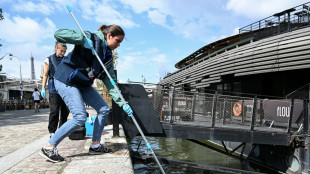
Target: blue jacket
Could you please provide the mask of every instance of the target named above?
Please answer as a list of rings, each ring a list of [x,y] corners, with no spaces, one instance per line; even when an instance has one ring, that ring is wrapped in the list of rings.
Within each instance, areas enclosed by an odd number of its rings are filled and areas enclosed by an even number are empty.
[[[84,48],[83,44],[84,42],[84,38],[81,32],[77,30],[61,29],[56,31],[54,35],[57,40],[62,43],[69,43],[75,45],[73,51],[68,54],[66,59],[60,62],[60,63],[56,70],[54,77],[58,80],[70,86],[74,86],[79,88],[91,86],[95,78],[101,79],[107,88],[113,99],[121,107],[123,104],[118,94],[111,83],[96,57],[90,49]],[[100,31],[96,31],[92,33],[85,31],[87,37],[91,39],[93,42],[95,50],[104,64],[110,75],[116,83],[116,76],[114,72],[113,57],[112,52],[107,46],[107,42],[105,41],[103,33]]]
[[[48,57],[49,65],[49,79],[48,81],[49,93],[54,94],[58,94],[55,88],[54,81],[54,77],[55,71],[57,67],[61,61],[62,59],[66,59],[65,58],[61,58],[56,56],[56,53],[54,53],[54,54]]]

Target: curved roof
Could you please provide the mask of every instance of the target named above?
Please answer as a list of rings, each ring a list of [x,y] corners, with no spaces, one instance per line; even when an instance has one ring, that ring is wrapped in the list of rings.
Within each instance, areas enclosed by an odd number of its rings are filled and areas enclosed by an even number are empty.
[[[200,59],[221,49],[222,48],[227,47],[227,46],[235,43],[240,41],[240,39],[239,34],[231,36],[230,36],[216,41],[204,46],[188,56],[177,63],[176,62],[175,67],[179,69],[184,67]]]
[[[204,46],[196,51],[175,64],[176,68],[180,69],[188,65],[221,49],[228,46],[253,36],[255,41],[256,40],[282,33],[298,28],[308,25],[309,18],[310,12],[310,2],[298,6],[294,7],[275,14],[261,20],[248,25],[240,29],[239,30],[239,34],[233,35],[216,41]],[[297,17],[297,20],[291,16]]]

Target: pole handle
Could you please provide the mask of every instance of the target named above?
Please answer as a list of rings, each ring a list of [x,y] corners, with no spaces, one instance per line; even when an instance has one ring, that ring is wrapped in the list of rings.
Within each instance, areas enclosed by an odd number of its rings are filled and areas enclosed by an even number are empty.
[[[162,173],[165,174],[165,172],[162,167],[149,143],[146,138],[144,134],[139,125],[135,119],[133,115],[131,117],[133,121],[141,135],[147,145],[147,148],[150,149],[151,152]],[[114,88],[118,94],[123,104],[127,105],[125,101],[116,84],[110,75],[108,71],[99,57],[96,51],[94,51],[96,57],[99,62],[104,70],[106,74],[110,80],[111,84],[115,87]],[[84,31],[81,27],[73,14],[69,5],[67,5],[67,8],[68,10],[75,22],[78,26],[80,30],[85,38],[87,37]],[[94,49],[93,46],[92,49]]]
[[[71,12],[71,9],[69,5],[66,6],[66,7],[69,12]]]

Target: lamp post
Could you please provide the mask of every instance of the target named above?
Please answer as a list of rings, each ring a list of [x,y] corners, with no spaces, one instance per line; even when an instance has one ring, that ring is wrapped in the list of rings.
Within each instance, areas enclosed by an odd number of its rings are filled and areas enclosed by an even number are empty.
[[[6,54],[0,58],[0,60],[4,58],[6,55],[13,56],[13,54],[9,53]]]
[[[14,57],[11,53],[10,56],[11,56],[10,59],[11,61],[13,57],[17,58],[19,62],[20,66],[20,90],[21,102],[23,99],[23,93],[22,88],[23,90],[22,78],[21,67],[21,63],[19,57],[15,56]]]

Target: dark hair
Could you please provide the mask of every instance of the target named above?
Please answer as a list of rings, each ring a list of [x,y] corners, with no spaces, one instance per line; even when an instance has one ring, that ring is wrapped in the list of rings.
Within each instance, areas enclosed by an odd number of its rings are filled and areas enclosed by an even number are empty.
[[[38,89],[36,88],[33,90],[38,91]]]
[[[125,32],[124,31],[120,26],[116,25],[108,25],[110,26],[105,25],[101,25],[98,30],[99,31],[100,31],[104,34],[105,40],[108,33],[111,33],[112,37],[117,36],[125,36]]]

